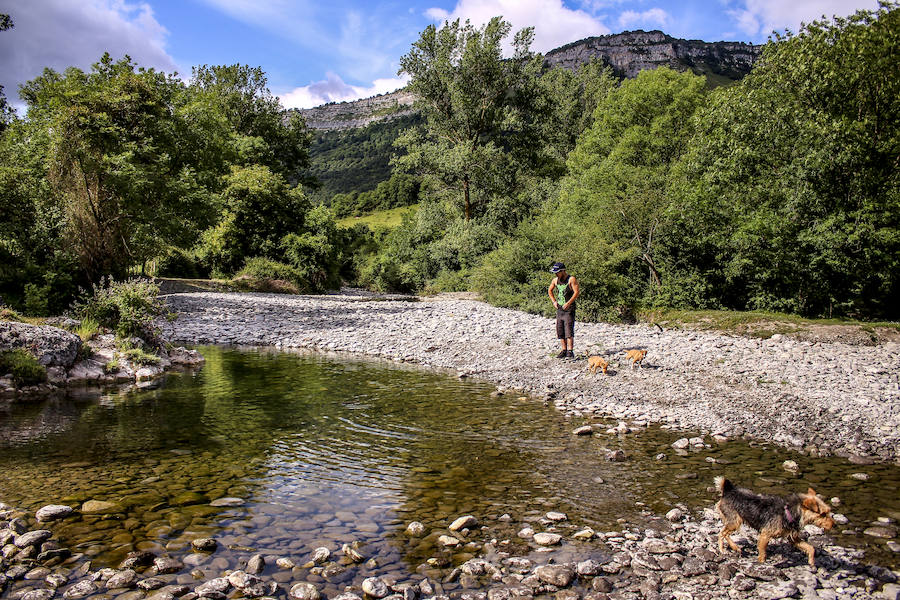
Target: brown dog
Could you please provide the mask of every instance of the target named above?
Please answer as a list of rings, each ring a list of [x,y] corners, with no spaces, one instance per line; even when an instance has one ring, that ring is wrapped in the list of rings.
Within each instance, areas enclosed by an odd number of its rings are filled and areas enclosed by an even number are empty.
[[[758,559],[760,563],[765,561],[768,542],[774,538],[785,538],[798,548],[807,554],[809,566],[814,566],[814,547],[800,538],[800,531],[806,524],[813,524],[827,531],[831,529],[835,523],[830,513],[830,507],[818,497],[811,486],[805,494],[795,494],[785,497],[758,494],[747,489],[738,487],[723,477],[715,477],[715,484],[721,498],[715,506],[723,520],[723,527],[718,536],[719,553],[724,553],[723,542],[727,542],[732,550],[740,552],[739,547],[731,540],[730,535],[739,530],[743,523],[759,531],[758,545]]]
[[[607,372],[609,362],[600,356],[595,355],[588,358],[589,374],[595,374],[598,368],[602,369],[604,376]]]
[[[639,368],[642,368],[642,362],[647,354],[647,350],[632,349],[625,351],[626,358],[632,362],[631,366],[632,370],[637,363]]]

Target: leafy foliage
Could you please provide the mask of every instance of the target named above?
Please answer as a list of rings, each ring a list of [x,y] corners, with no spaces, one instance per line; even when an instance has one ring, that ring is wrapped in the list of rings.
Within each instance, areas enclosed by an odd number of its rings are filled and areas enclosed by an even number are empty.
[[[158,333],[153,321],[159,316],[165,314],[165,309],[158,297],[159,287],[151,281],[143,279],[131,279],[118,282],[110,278],[102,280],[99,284],[94,285],[91,293],[83,297],[75,307],[75,313],[80,319],[93,321],[104,327],[114,330],[119,338],[139,337],[151,343],[157,341]]]
[[[0,374],[7,375],[11,375],[14,383],[18,386],[27,385],[32,385],[44,382],[47,378],[47,372],[45,367],[38,362],[36,358],[24,349],[0,350]]]

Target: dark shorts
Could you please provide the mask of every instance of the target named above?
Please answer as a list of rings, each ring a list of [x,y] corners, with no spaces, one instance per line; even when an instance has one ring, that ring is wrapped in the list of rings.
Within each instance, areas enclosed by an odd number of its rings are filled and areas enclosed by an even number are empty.
[[[556,327],[558,339],[574,338],[575,307],[573,306],[569,310],[557,309]]]

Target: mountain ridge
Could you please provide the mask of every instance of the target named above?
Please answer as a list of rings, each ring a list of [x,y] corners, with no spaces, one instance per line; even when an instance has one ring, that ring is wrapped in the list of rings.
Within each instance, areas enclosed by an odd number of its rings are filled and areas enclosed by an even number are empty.
[[[739,80],[748,73],[762,51],[762,46],[741,42],[687,40],[670,36],[659,30],[636,30],[586,38],[563,45],[544,54],[546,68],[561,67],[573,70],[593,59],[598,59],[611,68],[614,74],[621,78],[633,78],[641,71],[666,66],[679,70],[687,70],[707,76],[710,85],[722,85]],[[414,114],[414,95],[403,88],[397,91],[352,101],[334,102],[307,109],[295,109],[305,118],[308,128],[321,131],[353,129],[377,122]]]

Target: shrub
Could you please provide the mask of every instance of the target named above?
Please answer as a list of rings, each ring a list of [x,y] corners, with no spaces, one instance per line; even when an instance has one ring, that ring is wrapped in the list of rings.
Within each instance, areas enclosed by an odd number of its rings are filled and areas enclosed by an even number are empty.
[[[16,385],[32,385],[46,381],[47,377],[46,368],[38,362],[36,358],[26,351],[22,349],[14,349],[10,350],[0,351],[0,374],[11,374]]]
[[[293,266],[263,257],[252,257],[246,259],[243,266],[232,281],[239,290],[246,291],[254,291],[276,293],[300,293],[301,285],[305,289],[300,271]]]
[[[130,348],[121,351],[122,356],[134,364],[143,365],[158,365],[161,361],[160,357],[148,353],[140,348]]]
[[[149,280],[138,278],[117,282],[110,278],[93,287],[92,294],[84,297],[75,307],[75,312],[81,320],[93,320],[101,326],[113,329],[118,337],[125,338],[136,336],[155,343],[158,339],[158,329],[152,324],[155,318],[165,313],[164,305],[158,300],[159,287]]]
[[[28,315],[35,316],[44,316],[48,314],[49,310],[49,302],[50,286],[46,285],[41,286],[34,283],[28,283],[24,285],[25,305],[25,310]]]
[[[210,274],[209,270],[195,253],[172,247],[168,250],[166,254],[157,259],[157,266],[156,275],[160,277],[193,278],[207,278]]]

